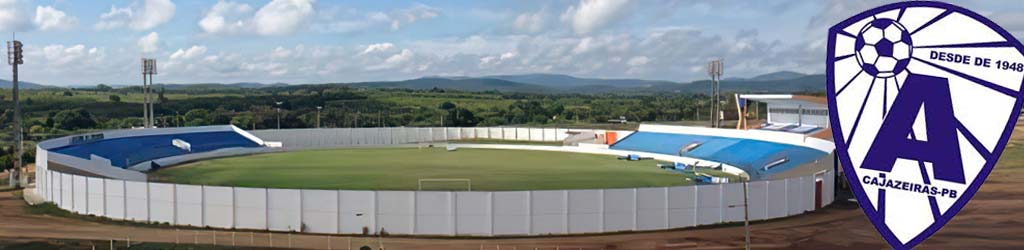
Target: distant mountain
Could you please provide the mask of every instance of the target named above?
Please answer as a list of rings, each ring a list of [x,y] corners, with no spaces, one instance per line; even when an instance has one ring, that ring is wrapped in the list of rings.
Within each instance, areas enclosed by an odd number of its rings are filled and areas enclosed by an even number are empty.
[[[635,79],[610,79],[588,78],[580,78],[567,75],[557,74],[524,74],[520,75],[502,75],[484,76],[478,78],[489,78],[537,85],[554,88],[570,88],[590,85],[605,86],[630,87],[647,87],[660,84],[673,83],[668,81],[647,80]]]
[[[453,89],[465,91],[489,91],[512,92],[535,93],[544,93],[561,92],[560,90],[539,85],[488,78],[466,78],[458,79],[434,77],[421,78],[401,81],[379,82],[365,82],[346,84],[348,86],[360,88],[391,88],[414,89],[430,89],[434,88],[447,89]]]
[[[19,89],[37,89],[56,88],[56,87],[39,84],[30,82],[20,81],[19,82]],[[0,89],[11,89],[12,87],[12,82],[8,80],[2,79],[0,79]]]
[[[238,83],[230,83],[226,84],[220,83],[206,83],[184,84],[155,84],[154,87],[158,89],[162,87],[168,90],[198,90],[205,89],[212,90],[235,89],[254,89],[286,86],[289,84],[281,83],[268,84],[251,82],[240,82]]]
[[[805,75],[794,79],[772,80],[752,80],[748,79],[736,80],[722,80],[721,85],[721,91],[724,93],[732,92],[747,93],[787,93],[810,92],[821,92],[826,91],[825,80],[825,75],[817,74],[819,75]],[[656,86],[645,90],[648,92],[665,92],[688,93],[710,93],[710,80],[702,80],[684,84],[679,84],[671,85],[669,84]]]
[[[800,73],[789,71],[778,71],[780,72],[775,72],[756,76],[752,78],[746,79],[752,81],[765,81],[786,80],[790,80],[797,79],[808,75]]]

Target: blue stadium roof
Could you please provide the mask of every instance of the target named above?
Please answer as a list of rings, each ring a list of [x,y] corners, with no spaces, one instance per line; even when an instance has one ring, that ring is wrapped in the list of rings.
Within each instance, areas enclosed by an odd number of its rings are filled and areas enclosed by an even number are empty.
[[[227,148],[250,147],[260,147],[261,145],[236,132],[230,131],[204,132],[128,137],[109,139],[70,145],[49,150],[50,151],[90,160],[90,155],[94,154],[110,160],[111,165],[122,168],[127,168],[139,163],[151,160],[192,153],[204,152]],[[191,143],[191,152],[186,151],[171,144],[173,139],[179,139]]]
[[[756,140],[711,136],[637,131],[611,146],[611,149],[636,151],[688,157],[724,163],[743,169],[754,179],[766,178],[773,174],[781,173],[797,166],[812,162],[827,155],[825,152],[806,147]],[[763,167],[772,162],[786,157],[786,162],[775,166],[766,171]],[[691,151],[681,153],[683,148],[694,143],[701,144]]]

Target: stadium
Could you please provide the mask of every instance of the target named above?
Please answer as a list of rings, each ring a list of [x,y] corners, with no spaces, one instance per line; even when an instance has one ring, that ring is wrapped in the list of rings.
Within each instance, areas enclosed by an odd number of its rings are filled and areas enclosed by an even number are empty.
[[[105,131],[41,141],[36,147],[37,179],[35,194],[69,212],[120,220],[200,227],[328,234],[379,234],[447,236],[519,236],[560,235],[673,229],[794,216],[824,207],[833,202],[836,170],[832,142],[828,140],[827,109],[819,98],[785,95],[738,95],[739,100],[767,103],[768,119],[756,128],[729,129],[648,124],[631,131],[595,129],[504,127],[418,127],[243,130],[230,125]]]

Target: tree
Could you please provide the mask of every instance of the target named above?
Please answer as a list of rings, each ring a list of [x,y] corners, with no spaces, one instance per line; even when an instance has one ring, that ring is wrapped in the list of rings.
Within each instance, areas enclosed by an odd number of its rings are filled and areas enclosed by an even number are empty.
[[[439,105],[439,109],[446,110],[450,110],[456,108],[456,105],[448,101],[445,101],[445,102]]]
[[[67,130],[71,130],[83,128],[92,128],[97,125],[91,114],[87,111],[78,107],[77,109],[65,110],[59,112],[53,117],[54,127],[57,128]]]
[[[103,84],[99,84],[98,86],[97,84],[96,90],[99,92],[109,92],[114,89],[113,88],[107,85]]]
[[[121,100],[120,96],[116,95],[110,95],[109,98],[110,101],[113,102],[120,102]]]

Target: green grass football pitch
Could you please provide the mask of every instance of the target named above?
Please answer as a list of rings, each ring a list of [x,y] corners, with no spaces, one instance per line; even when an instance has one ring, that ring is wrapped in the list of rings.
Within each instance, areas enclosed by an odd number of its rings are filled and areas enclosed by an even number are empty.
[[[473,149],[462,148],[450,153],[442,148],[374,148],[370,149],[340,149],[285,152],[208,160],[164,169],[149,174],[153,181],[222,186],[354,190],[417,190],[420,178],[448,178],[471,179],[473,191],[532,190],[655,187],[692,184],[684,175],[657,168],[655,160],[631,161],[617,160],[615,156],[557,152],[517,150]],[[467,190],[465,182],[425,182],[423,190]],[[719,176],[724,174],[712,171],[707,173]]]

